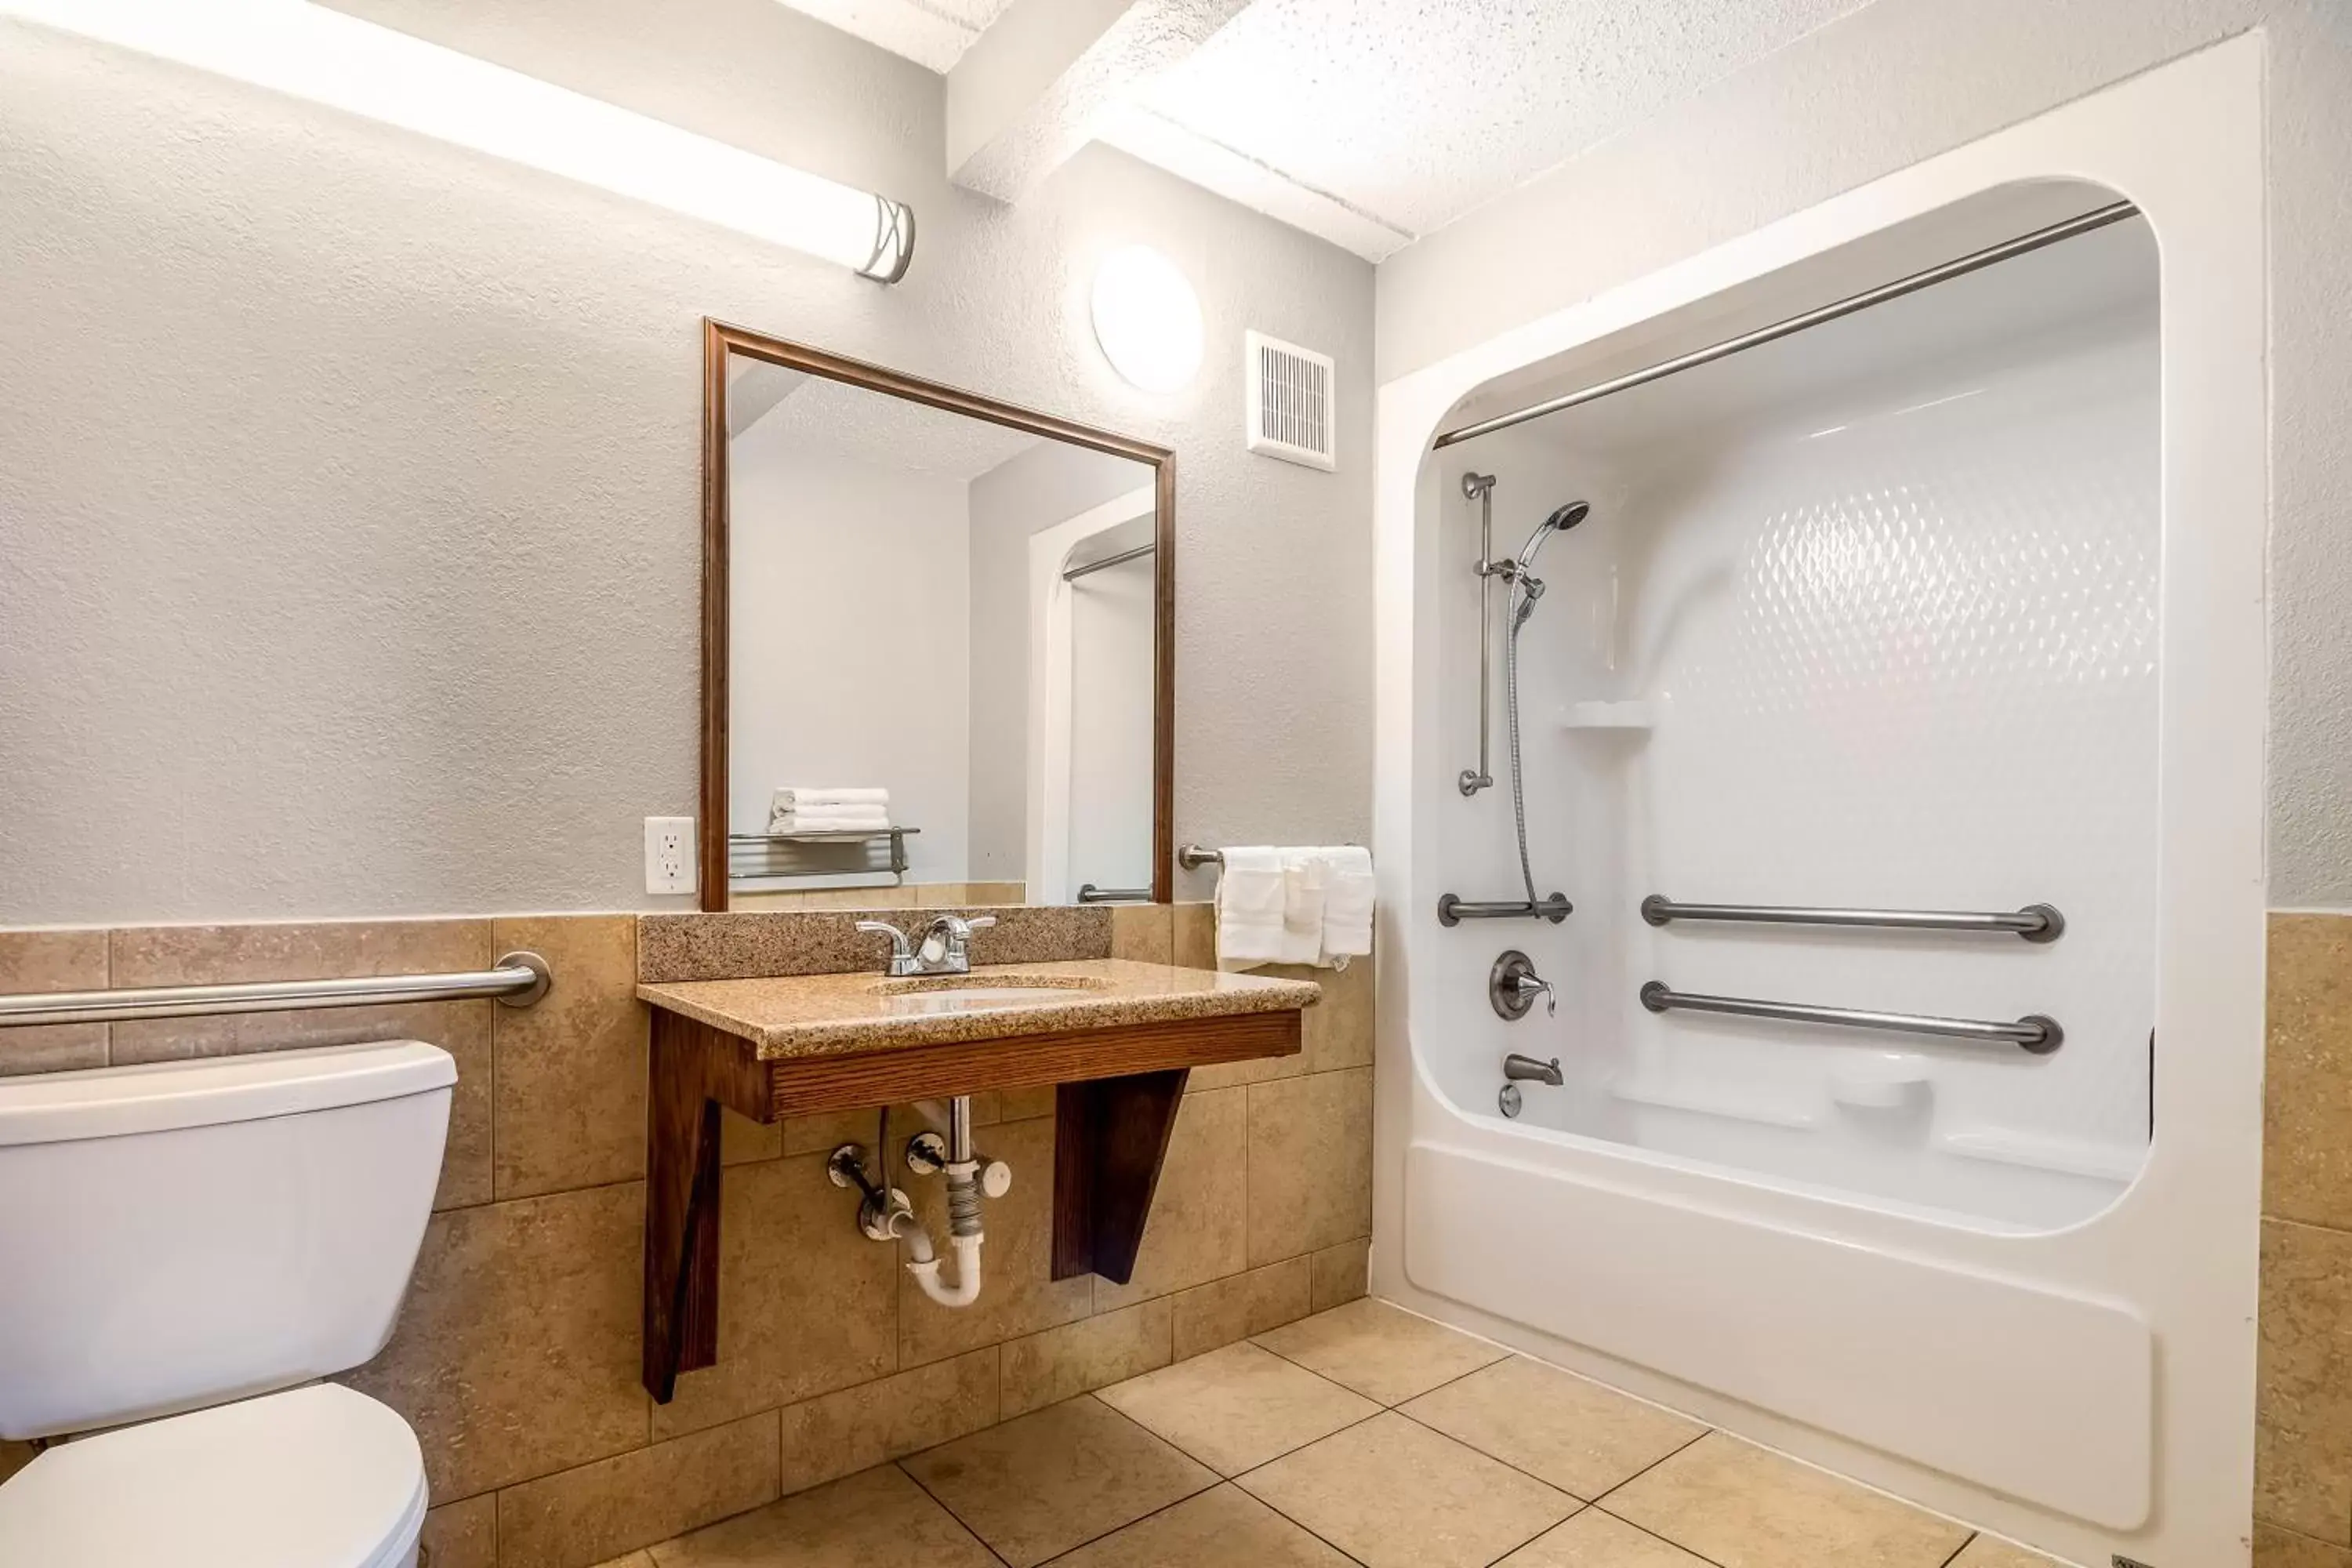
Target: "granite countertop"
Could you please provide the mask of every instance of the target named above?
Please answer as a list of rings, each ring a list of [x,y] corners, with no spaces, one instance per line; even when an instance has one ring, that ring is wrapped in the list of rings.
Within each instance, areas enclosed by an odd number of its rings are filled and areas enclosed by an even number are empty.
[[[640,1000],[751,1041],[761,1059],[839,1055],[1063,1030],[1118,1026],[1304,1008],[1319,1001],[1320,988],[1313,983],[1115,959],[975,967],[970,974],[887,978],[873,972],[639,984]],[[955,993],[977,989],[992,993],[961,1004]],[[1028,995],[1003,996],[1003,987],[1018,987]]]

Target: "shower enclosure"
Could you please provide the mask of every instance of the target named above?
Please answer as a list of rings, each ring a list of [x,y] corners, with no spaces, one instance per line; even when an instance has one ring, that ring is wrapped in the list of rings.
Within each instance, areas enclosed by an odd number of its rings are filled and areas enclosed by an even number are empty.
[[[2261,215],[2242,193],[2253,88],[2227,47],[1938,159],[1382,389],[1381,853],[1385,882],[1375,1283],[1402,1300],[2073,1559],[2198,1564],[2244,1560],[2261,1019]]]

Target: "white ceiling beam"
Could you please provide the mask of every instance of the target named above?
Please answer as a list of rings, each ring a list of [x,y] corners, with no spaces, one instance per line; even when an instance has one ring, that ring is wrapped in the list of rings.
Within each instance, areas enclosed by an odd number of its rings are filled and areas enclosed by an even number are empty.
[[[1107,118],[1097,132],[1098,140],[1213,193],[1330,242],[1375,264],[1410,243],[1417,237],[1377,216],[1141,107],[1132,107]]]
[[[1099,121],[1195,49],[1247,6],[1251,0],[1015,0],[948,72],[946,103],[946,163],[952,183],[1007,202],[1017,200],[1087,143]]]

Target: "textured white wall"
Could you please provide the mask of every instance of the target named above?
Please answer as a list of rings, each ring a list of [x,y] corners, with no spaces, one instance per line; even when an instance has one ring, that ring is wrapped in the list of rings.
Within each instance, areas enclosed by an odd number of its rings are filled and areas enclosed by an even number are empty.
[[[950,188],[941,174],[940,79],[763,0],[514,0],[493,6],[367,0],[352,9],[752,150],[913,202],[922,224],[914,272],[897,288],[457,150],[47,34],[0,28],[0,922],[120,921],[660,906],[642,892],[641,816],[696,809],[699,319],[707,313],[1130,432],[1179,451],[1178,829],[1188,836],[1294,842],[1361,837],[1370,810],[1370,268],[1361,261],[1107,151],[1085,153],[1013,210]],[[1099,361],[1083,315],[1094,259],[1129,240],[1166,250],[1199,287],[1212,349],[1195,388],[1165,400],[1131,393]],[[1239,439],[1241,332],[1248,325],[1339,356],[1342,472],[1328,476],[1246,455]]]
[[[2278,906],[2352,905],[2352,7],[2338,0],[1877,0],[1383,263],[1379,272],[1378,375],[1387,380],[1853,187],[2235,33],[2260,26],[2268,40],[2273,429],[2270,898]]]

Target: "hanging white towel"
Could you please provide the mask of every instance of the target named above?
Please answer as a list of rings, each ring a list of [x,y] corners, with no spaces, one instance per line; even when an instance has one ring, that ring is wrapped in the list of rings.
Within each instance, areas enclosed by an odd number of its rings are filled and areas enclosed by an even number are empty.
[[[1345,968],[1349,958],[1370,954],[1376,891],[1369,849],[1355,846],[1335,846],[1314,850],[1326,867],[1320,951],[1316,962],[1326,967]]]
[[[1216,901],[1217,959],[1221,969],[1241,969],[1283,961],[1286,893],[1282,856],[1269,846],[1224,848]]]
[[[1374,894],[1370,852],[1357,846],[1256,847],[1226,847],[1216,904],[1219,966],[1232,971],[1271,963],[1343,968],[1349,958],[1370,952]]]
[[[1284,908],[1281,963],[1307,966],[1316,963],[1321,952],[1328,862],[1312,849],[1289,849],[1283,852]]]

